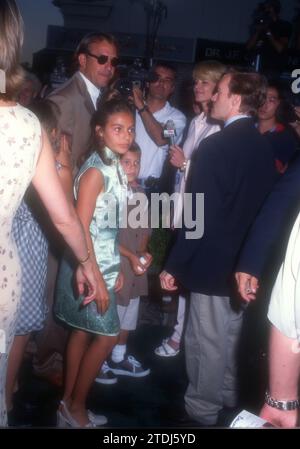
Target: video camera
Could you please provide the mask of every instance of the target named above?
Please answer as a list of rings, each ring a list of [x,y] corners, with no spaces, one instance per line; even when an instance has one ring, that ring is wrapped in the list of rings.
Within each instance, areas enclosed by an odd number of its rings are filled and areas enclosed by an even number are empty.
[[[127,65],[119,66],[119,73],[120,77],[115,83],[114,87],[123,97],[127,98],[133,95],[132,89],[136,86],[143,90],[145,89],[146,83],[151,82],[155,82],[159,77],[152,71],[144,68],[141,59],[135,59],[131,67]]]

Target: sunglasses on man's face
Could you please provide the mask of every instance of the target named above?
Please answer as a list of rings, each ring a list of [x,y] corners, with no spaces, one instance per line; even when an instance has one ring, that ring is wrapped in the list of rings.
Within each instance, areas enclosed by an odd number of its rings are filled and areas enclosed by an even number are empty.
[[[110,59],[110,63],[112,67],[116,67],[119,63],[119,59],[116,57],[110,58],[109,56],[105,55],[100,55],[98,56],[93,54],[89,52],[86,52],[87,55],[96,59],[98,63],[98,64],[102,65],[106,64]]]

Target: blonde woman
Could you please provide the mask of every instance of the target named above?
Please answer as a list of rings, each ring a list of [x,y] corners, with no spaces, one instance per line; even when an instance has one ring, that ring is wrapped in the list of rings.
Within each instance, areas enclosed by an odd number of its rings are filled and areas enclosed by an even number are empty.
[[[84,283],[89,287],[89,296],[85,298],[84,303],[98,298],[97,283],[95,279],[82,226],[70,202],[68,202],[61,185],[56,169],[51,147],[47,137],[35,115],[15,101],[15,97],[23,80],[23,75],[19,65],[19,56],[23,39],[23,23],[15,0],[2,0],[0,4],[0,68],[6,77],[5,89],[1,89],[0,100],[0,252],[0,426],[6,426],[7,420],[5,393],[5,387],[8,355],[13,341],[21,292],[21,274],[19,258],[12,235],[12,221],[17,210],[31,181],[48,211],[53,222],[73,251],[80,265],[76,273],[77,286],[80,293],[84,293]]]
[[[194,93],[195,103],[200,107],[200,114],[193,119],[189,127],[187,137],[182,148],[177,145],[171,146],[170,157],[171,164],[178,169],[177,181],[175,187],[175,191],[180,193],[175,202],[174,209],[174,216],[173,225],[175,229],[180,227],[182,217],[183,205],[183,195],[185,191],[185,186],[187,178],[192,154],[198,147],[201,141],[210,135],[220,130],[220,124],[209,118],[209,109],[211,100],[216,86],[221,77],[225,72],[226,67],[218,61],[209,60],[198,63],[193,70],[194,88]],[[162,344],[155,350],[156,355],[164,357],[171,357],[177,355],[179,351],[183,328],[185,313],[185,298],[180,295],[178,304],[177,323],[174,329],[172,336],[167,339],[163,340]]]

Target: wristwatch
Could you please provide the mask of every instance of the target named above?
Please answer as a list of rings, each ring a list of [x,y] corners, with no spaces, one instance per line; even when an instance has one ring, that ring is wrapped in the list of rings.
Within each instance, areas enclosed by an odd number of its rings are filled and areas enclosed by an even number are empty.
[[[298,398],[294,400],[278,400],[274,398],[271,397],[268,391],[266,391],[265,396],[265,403],[272,407],[273,407],[280,410],[287,411],[298,409],[300,405],[300,402]]]

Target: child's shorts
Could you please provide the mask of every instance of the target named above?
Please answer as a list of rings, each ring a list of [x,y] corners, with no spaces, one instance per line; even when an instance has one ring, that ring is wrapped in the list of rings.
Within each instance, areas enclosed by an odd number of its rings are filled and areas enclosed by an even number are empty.
[[[120,322],[120,329],[123,330],[135,330],[137,325],[138,313],[139,309],[140,297],[135,298],[131,299],[128,305],[126,306],[117,305],[117,310]]]

